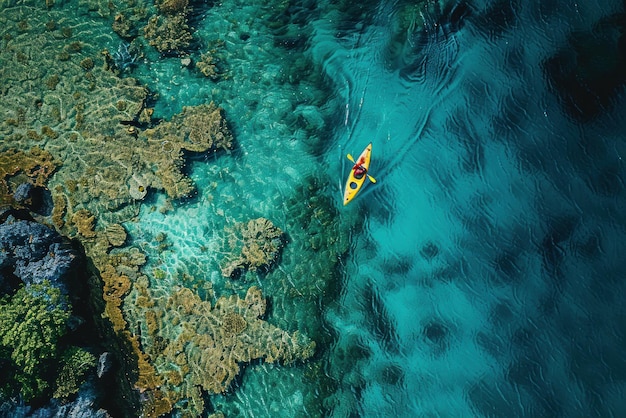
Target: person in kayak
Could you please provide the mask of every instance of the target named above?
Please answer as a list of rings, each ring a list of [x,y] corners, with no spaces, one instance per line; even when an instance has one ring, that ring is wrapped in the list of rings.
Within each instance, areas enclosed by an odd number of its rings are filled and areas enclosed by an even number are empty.
[[[354,166],[354,177],[357,179],[361,179],[367,173],[367,169],[361,164],[358,164]]]

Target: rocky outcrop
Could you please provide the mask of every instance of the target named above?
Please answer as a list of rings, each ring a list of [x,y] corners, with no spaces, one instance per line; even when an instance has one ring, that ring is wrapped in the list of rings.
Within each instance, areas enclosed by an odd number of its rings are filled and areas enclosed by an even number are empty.
[[[71,268],[77,257],[76,251],[55,231],[46,226],[33,221],[19,220],[9,216],[6,222],[0,225],[0,279],[7,281],[9,277],[18,278],[27,285],[48,281],[54,286],[60,288],[62,292],[67,293],[64,278]]]

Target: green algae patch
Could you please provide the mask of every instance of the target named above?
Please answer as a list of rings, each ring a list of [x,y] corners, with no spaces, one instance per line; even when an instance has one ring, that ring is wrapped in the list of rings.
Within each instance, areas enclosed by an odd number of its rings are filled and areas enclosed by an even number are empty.
[[[43,283],[20,287],[14,295],[0,298],[0,350],[6,376],[13,376],[18,387],[14,389],[6,377],[0,378],[0,390],[5,393],[18,392],[27,402],[44,396],[53,389],[56,397],[62,398],[76,392],[90,367],[85,367],[74,375],[72,380],[65,379],[56,383],[47,381],[46,376],[58,369],[63,370],[74,365],[73,359],[65,355],[80,349],[73,347],[60,356],[60,339],[69,332],[67,324],[72,312],[66,305],[65,297],[58,290],[45,280]],[[93,359],[91,366],[95,366],[95,358],[89,354]]]
[[[77,393],[82,382],[84,382],[87,375],[90,371],[94,370],[97,364],[97,360],[95,356],[82,348],[76,347],[71,347],[63,353],[61,360],[61,366],[56,379],[56,388],[52,397],[59,399],[66,399]]]

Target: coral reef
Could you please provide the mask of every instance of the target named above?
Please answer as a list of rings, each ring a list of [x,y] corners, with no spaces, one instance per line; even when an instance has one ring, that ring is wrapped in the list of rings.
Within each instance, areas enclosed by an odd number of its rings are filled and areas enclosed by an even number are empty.
[[[121,79],[107,69],[106,58],[94,44],[76,40],[71,29],[65,26],[47,30],[31,23],[30,30],[8,39],[0,54],[6,88],[11,88],[11,94],[0,94],[0,135],[7,139],[0,146],[0,202],[12,203],[11,195],[16,185],[27,180],[36,185],[42,184],[59,165],[56,161],[63,161],[63,168],[49,185],[56,207],[55,225],[67,227],[65,220],[84,207],[93,213],[107,214],[107,221],[118,223],[133,217],[137,208],[130,203],[145,198],[148,188],[165,189],[173,199],[193,193],[193,184],[182,173],[184,151],[201,152],[232,146],[232,136],[224,121],[221,109],[214,105],[202,105],[197,109],[187,108],[181,116],[151,128],[149,137],[144,130],[152,125],[152,109],[147,107],[149,91],[131,78]],[[0,17],[0,21],[9,31],[21,22],[20,9],[9,9]],[[63,22],[62,13],[51,10],[47,18]],[[21,173],[25,175],[23,180],[11,187],[8,182]],[[54,80],[49,89],[36,83],[38,79]],[[19,144],[19,150],[10,151],[12,144]],[[59,61],[59,50],[68,55]],[[38,50],[38,54],[22,54],[30,50]],[[185,134],[175,131],[181,126]],[[74,47],[67,47],[69,40]]]
[[[191,10],[188,0],[156,0],[155,3],[160,14],[150,17],[144,29],[144,35],[148,42],[152,46],[163,55],[183,55],[188,48],[193,40],[192,29],[189,25],[188,15]]]
[[[127,234],[123,226],[119,224],[111,224],[106,227],[104,231],[107,239],[110,245],[114,247],[119,247],[121,246],[126,242]]]
[[[55,225],[66,229],[75,225],[65,221],[72,218],[77,210],[86,208],[92,213],[106,214],[106,222],[119,223],[134,217],[137,208],[130,203],[145,198],[149,188],[164,189],[173,199],[186,196],[194,192],[193,184],[181,171],[184,166],[184,151],[203,152],[232,146],[232,136],[223,118],[223,111],[213,104],[185,109],[183,115],[148,129],[149,135],[137,125],[150,126],[152,110],[146,107],[149,92],[132,78],[121,79],[106,69],[104,56],[90,44],[71,54],[67,61],[58,61],[56,51],[64,50],[64,39],[54,32],[42,31],[20,39],[20,47],[28,49],[43,44],[50,46],[23,63],[7,65],[5,75],[14,94],[1,96],[0,133],[8,139],[0,145],[0,200],[11,204],[14,187],[7,182],[24,173],[20,183],[28,181],[36,185],[42,184],[58,167],[57,161],[64,161],[63,166],[50,184],[55,208]],[[53,90],[48,90],[40,96],[31,92],[38,90],[21,75],[48,67],[55,81]],[[12,62],[19,51],[12,47],[14,39],[0,53],[0,61]],[[86,72],[84,60],[89,58],[95,66]],[[8,145],[18,143],[21,149],[12,151]],[[135,135],[127,134],[131,127]],[[76,229],[67,233],[73,236]]]
[[[160,12],[166,15],[187,14],[189,10],[189,0],[157,0],[156,5]]]
[[[137,65],[138,55],[130,50],[130,44],[125,42],[121,42],[118,47],[117,51],[111,55],[112,60],[110,64],[113,68],[113,69],[121,74],[127,70],[131,69]]]
[[[73,215],[71,219],[72,224],[75,226],[79,234],[84,238],[92,238],[96,236],[94,229],[95,220],[95,216],[85,209],[78,209]]]
[[[0,96],[0,187],[2,203],[19,206],[12,196],[18,186],[27,183],[44,189],[49,180],[54,206],[52,221],[63,233],[89,242],[90,256],[108,252],[110,241],[95,231],[96,224],[105,229],[109,221],[92,218],[92,213],[110,213],[117,219],[129,219],[128,211],[107,211],[103,208],[127,208],[130,197],[111,203],[110,197],[120,190],[127,190],[126,181],[133,173],[126,174],[131,166],[130,156],[120,164],[112,159],[128,138],[120,122],[133,119],[147,113],[143,106],[147,91],[133,80],[121,80],[103,67],[100,55],[92,42],[85,43],[71,39],[74,31],[67,26],[35,24],[38,17],[72,24],[65,12],[52,10],[45,15],[24,6],[3,9],[0,20],[7,33],[16,34],[5,37],[0,59],[4,82]],[[53,280],[65,270],[70,262],[64,246],[56,240],[39,239],[33,232],[26,235],[24,245],[12,244],[5,229],[3,256],[3,276],[14,285],[16,275],[23,275],[27,283],[29,270],[35,283],[45,278]],[[12,352],[26,355],[40,334],[46,343],[42,349],[54,351],[54,356],[49,356],[43,351],[31,350],[37,359],[49,366],[53,363],[63,364],[61,351],[49,345],[55,341],[47,331],[46,318],[55,319],[46,306],[44,317],[2,307],[1,315],[22,314],[37,321],[33,333],[27,320],[14,333],[11,327],[2,326],[3,338],[15,346]],[[31,398],[39,397],[58,389],[58,395],[74,392],[73,383],[77,384],[83,377],[62,372],[58,384],[18,370],[28,366],[30,371],[32,361],[15,362],[6,376],[21,376],[22,395]],[[28,30],[16,31],[25,12],[32,17]],[[31,296],[4,299],[3,303],[24,302]],[[14,226],[5,223],[2,228],[13,228],[13,238],[24,238],[23,234],[17,234]],[[33,284],[23,292],[30,292],[30,287],[41,297],[48,297]],[[22,330],[31,335],[27,342],[20,340]],[[113,319],[122,311],[109,308]],[[44,251],[44,256],[38,259],[32,254]],[[61,292],[59,286],[52,288],[51,292]],[[29,226],[31,232],[43,228]],[[127,392],[126,403],[133,395]],[[38,305],[33,301],[30,312]],[[102,164],[103,171],[95,171]],[[3,368],[10,364],[3,360]],[[12,393],[9,387],[3,393]],[[39,80],[51,80],[47,84]],[[93,67],[87,62],[91,58]],[[41,371],[50,370],[42,366]]]
[[[17,185],[27,181],[32,185],[44,187],[48,179],[56,169],[59,164],[50,153],[36,146],[25,152],[14,148],[10,148],[0,153],[0,206],[4,204],[14,203],[12,195]]]
[[[113,18],[113,21],[111,25],[112,30],[122,38],[130,42],[130,41],[138,36],[148,16],[147,14],[148,8],[140,7],[133,7],[132,2],[129,2],[124,6],[116,8],[117,12]]]
[[[140,273],[139,268],[147,262],[145,256],[136,248],[123,249],[109,254],[112,245],[109,240],[106,231],[98,232],[96,239],[88,242],[88,252],[91,256],[103,282],[104,315],[108,318],[114,331],[125,340],[129,342],[129,347],[132,351],[130,355],[134,356],[137,366],[137,374],[133,383],[135,387],[143,392],[147,391],[146,398],[142,406],[144,416],[153,417],[160,416],[172,410],[172,404],[167,398],[163,398],[158,388],[163,384],[163,378],[159,376],[150,359],[142,350],[138,336],[130,331],[129,324],[123,314],[122,307],[124,301],[134,284],[138,289],[146,288],[142,283],[147,283],[147,277]],[[148,305],[154,302],[148,301]]]
[[[201,59],[196,63],[196,67],[204,76],[209,78],[215,81],[219,79],[220,76],[218,67],[216,57],[210,53],[206,53],[201,55]]]
[[[164,146],[164,150],[171,152],[176,144],[179,149],[195,152],[203,152],[220,149],[227,150],[233,147],[233,138],[223,114],[223,110],[212,103],[192,107],[184,106],[182,112],[173,116],[170,122],[163,122],[154,129],[147,130],[146,135],[149,139],[158,138],[165,138],[169,140]]]
[[[102,274],[104,285],[104,313],[120,336],[129,342],[139,368],[136,383],[143,388],[156,388],[160,382],[137,340],[129,331],[121,310],[122,298],[128,291],[142,261],[135,251],[108,254],[112,247],[120,243],[121,235],[107,226],[131,219],[136,212],[129,187],[132,179],[141,179],[142,198],[148,186],[161,188],[162,180],[173,182],[185,180],[185,193],[191,192],[190,181],[180,174],[185,139],[173,136],[167,140],[175,145],[171,153],[178,153],[180,163],[167,172],[156,175],[160,161],[170,161],[171,154],[162,152],[161,138],[155,137],[151,140],[129,137],[123,121],[141,120],[149,124],[151,111],[144,106],[149,93],[133,79],[120,79],[104,67],[104,59],[97,49],[88,44],[77,48],[64,48],[66,38],[72,38],[72,31],[61,29],[57,32],[34,31],[13,40],[0,51],[1,62],[13,62],[22,49],[36,49],[40,52],[3,67],[3,73],[13,94],[0,95],[1,118],[0,133],[8,139],[0,145],[5,197],[12,192],[13,178],[23,174],[19,182],[29,181],[36,185],[44,183],[58,166],[57,160],[65,162],[49,182],[54,206],[52,217],[55,226],[66,235],[82,241],[89,256]],[[54,89],[38,95],[38,86],[29,77],[41,78],[45,74],[43,68],[54,73]],[[0,22],[9,27],[15,24],[11,13],[20,14],[17,8],[0,16]],[[81,62],[90,57],[95,65],[87,72]],[[21,151],[14,151],[7,146],[19,144]],[[57,51],[68,54],[60,60]],[[58,13],[58,20],[64,16]]]
[[[239,270],[248,270],[255,271],[269,268],[277,258],[284,244],[284,235],[281,229],[277,227],[270,221],[264,218],[257,218],[245,223],[237,223],[231,228],[227,228],[227,249],[224,250],[229,255],[222,263],[221,267],[222,275],[226,277],[231,277],[236,274]]]
[[[134,37],[137,35],[137,31],[131,20],[123,13],[118,13],[114,18],[112,25],[112,30],[116,33],[121,37],[125,39],[129,39]]]
[[[251,286],[242,300],[237,296],[221,297],[212,305],[187,288],[181,288],[169,296],[165,306],[155,306],[147,310],[151,325],[146,334],[150,349],[149,355],[153,359],[159,374],[166,378],[161,390],[166,392],[173,403],[181,399],[189,400],[187,411],[195,416],[205,409],[199,388],[210,393],[221,393],[227,391],[235,378],[240,372],[240,365],[256,359],[263,359],[268,362],[291,363],[298,360],[306,360],[314,354],[315,343],[297,332],[290,334],[260,319],[266,314],[266,301],[259,288]]]
[[[214,151],[218,149],[230,149],[234,141],[223,115],[223,110],[211,103],[192,107],[184,107],[182,113],[173,116],[171,122],[164,122],[151,129],[145,130],[145,136],[148,144],[153,145],[153,150],[158,149],[160,154],[158,165],[150,167],[156,177],[152,176],[150,171],[142,177],[151,181],[151,185],[157,188],[164,189],[171,198],[178,198],[188,196],[194,191],[194,187],[190,179],[182,174],[182,169],[184,165],[184,151],[199,152]],[[142,186],[136,177],[132,180],[138,183],[138,188]],[[137,151],[143,153],[143,148]],[[139,188],[137,194],[142,193]]]
[[[206,77],[214,81],[217,81],[223,77],[224,69],[219,66],[223,66],[219,57],[220,53],[218,51],[224,48],[225,44],[223,40],[217,40],[213,42],[213,47],[200,55],[200,59],[195,64],[197,70],[198,70]]]
[[[126,322],[123,317],[120,308],[122,302],[122,298],[130,291],[132,283],[131,280],[137,281],[140,277],[139,268],[146,263],[145,256],[136,248],[132,248],[108,254],[106,253],[109,248],[108,240],[105,233],[99,235],[96,243],[91,245],[91,250],[98,256],[95,260],[96,266],[99,270],[103,283],[103,297],[106,303],[105,312],[113,324],[114,331],[124,331],[126,327]]]
[[[144,30],[145,38],[149,41],[150,45],[156,48],[160,53],[170,55],[178,55],[185,51],[189,46],[193,38],[191,32],[186,16],[182,14],[168,16],[156,15],[150,18]]]

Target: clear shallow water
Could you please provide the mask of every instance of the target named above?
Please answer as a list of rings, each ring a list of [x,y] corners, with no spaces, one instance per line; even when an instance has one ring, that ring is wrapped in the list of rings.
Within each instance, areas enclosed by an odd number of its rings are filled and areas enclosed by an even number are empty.
[[[575,59],[608,67],[614,57],[575,49],[570,40],[596,36],[609,45],[625,10],[618,1],[603,5],[497,2],[474,3],[464,16],[460,9],[422,10],[427,30],[421,30],[416,12],[401,2],[363,3],[357,6],[293,5],[282,25],[269,24],[275,17],[270,6],[226,1],[203,12],[197,22],[197,37],[207,44],[222,38],[229,78],[213,84],[186,71],[175,58],[149,60],[132,73],[160,94],[155,116],[168,118],[185,106],[214,100],[224,108],[236,137],[237,149],[231,153],[194,159],[188,170],[198,188],[197,197],[171,204],[162,195],[152,195],[135,222],[126,225],[135,244],[150,256],[146,269],[158,294],[181,284],[208,295],[208,282],[219,296],[258,284],[272,300],[271,322],[291,331],[299,329],[320,342],[316,363],[328,377],[328,384],[306,365],[288,367],[255,363],[246,369],[233,392],[210,399],[213,407],[233,416],[625,416],[624,296],[624,108],[623,85],[600,111],[581,118],[556,88],[565,84],[549,76],[550,59],[563,53],[562,74]],[[268,217],[291,236],[278,267],[264,277],[249,274],[238,281],[225,280],[219,272],[224,227],[259,216]],[[331,197],[335,211],[327,239],[338,229],[350,229],[350,253],[341,260],[340,279],[320,271],[326,264],[310,265],[302,241],[314,239],[293,220],[314,199]],[[375,148],[371,172],[378,180],[347,207],[341,207],[341,188],[348,165],[345,153],[357,154],[370,140]],[[330,278],[339,281],[330,300],[299,301],[296,291]],[[313,175],[319,180],[309,195],[298,188]],[[603,72],[588,64],[583,75]],[[401,23],[405,12],[419,23]]]

